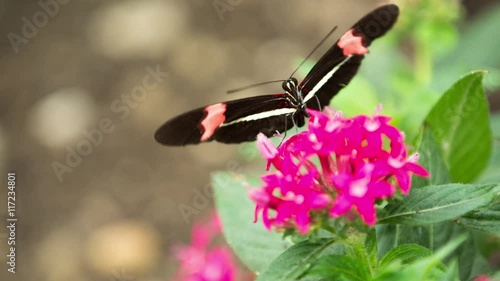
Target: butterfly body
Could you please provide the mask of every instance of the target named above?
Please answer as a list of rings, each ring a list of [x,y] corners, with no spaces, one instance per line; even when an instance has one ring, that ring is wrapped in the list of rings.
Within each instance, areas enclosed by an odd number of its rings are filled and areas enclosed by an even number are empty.
[[[155,134],[155,139],[161,144],[173,146],[196,144],[213,140],[224,143],[239,143],[249,141],[254,141],[259,133],[269,136],[286,131],[294,126],[303,126],[308,115],[306,109],[322,110],[339,91],[349,83],[356,73],[372,41],[386,33],[395,23],[399,13],[398,7],[392,4],[379,7],[361,19],[350,29],[324,54],[301,82],[292,76],[283,82],[282,87],[285,93],[270,95],[265,95],[247,98],[215,104],[193,110],[180,115],[164,123]]]

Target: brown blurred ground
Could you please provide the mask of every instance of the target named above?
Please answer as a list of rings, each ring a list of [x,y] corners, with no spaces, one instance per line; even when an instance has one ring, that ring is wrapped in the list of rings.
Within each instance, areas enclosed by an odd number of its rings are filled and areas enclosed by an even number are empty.
[[[242,153],[248,147],[207,144],[195,147],[171,148],[159,146],[153,139],[154,130],[166,119],[191,108],[232,98],[279,91],[279,85],[254,89],[228,97],[225,90],[251,83],[285,78],[294,70],[294,59],[307,54],[334,24],[343,30],[376,5],[375,1],[230,1],[235,6],[219,16],[213,3],[227,1],[170,1],[156,0],[126,1],[70,0],[24,44],[19,44],[17,54],[5,35],[11,32],[22,35],[23,17],[30,19],[42,9],[35,1],[0,1],[0,59],[0,171],[17,171],[17,215],[19,219],[17,231],[17,271],[15,278],[1,269],[0,280],[168,280],[175,266],[168,249],[176,242],[188,242],[191,223],[181,216],[179,205],[194,206],[195,190],[203,190],[208,183],[210,171],[232,169],[234,159],[243,172],[262,168],[263,161],[250,162],[252,155]],[[52,165],[56,162],[66,165],[67,150],[75,150],[86,138],[81,131],[95,131],[104,118],[109,118],[114,131],[103,134],[102,141],[90,147],[92,151],[59,180]],[[147,67],[166,72],[170,75],[148,91],[143,100],[133,102],[130,106],[120,100],[123,95],[130,95],[148,74]],[[5,268],[6,231],[0,230],[0,260]],[[203,205],[199,215],[191,216],[190,220],[201,219],[210,207]],[[129,114],[116,110],[113,104],[128,107]],[[0,213],[5,218],[4,198],[2,199]],[[329,46],[323,46],[318,55]]]

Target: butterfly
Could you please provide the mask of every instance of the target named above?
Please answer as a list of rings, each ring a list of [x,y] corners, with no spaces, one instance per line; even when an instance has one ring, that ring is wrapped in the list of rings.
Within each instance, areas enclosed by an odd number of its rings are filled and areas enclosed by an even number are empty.
[[[251,97],[213,104],[186,112],[165,122],[155,133],[155,140],[163,145],[178,146],[213,141],[224,143],[238,143],[256,140],[256,136],[261,133],[269,137],[277,133],[284,133],[295,125],[299,127],[303,126],[308,115],[306,109],[322,110],[339,91],[348,84],[357,72],[370,44],[373,40],[382,36],[394,25],[399,14],[399,9],[394,3],[377,8],[363,17],[357,22],[345,33],[337,41],[318,61],[300,83],[293,76],[281,83],[284,93]]]

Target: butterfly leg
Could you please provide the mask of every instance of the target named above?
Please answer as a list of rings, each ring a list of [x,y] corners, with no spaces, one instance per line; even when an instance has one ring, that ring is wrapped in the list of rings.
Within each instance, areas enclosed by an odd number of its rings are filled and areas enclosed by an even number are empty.
[[[322,108],[319,100],[318,96],[315,95],[314,97],[315,97],[319,110],[320,109]]]
[[[278,149],[284,141],[286,137],[287,131],[288,126],[287,128],[288,117],[286,115],[285,120],[285,129],[283,137],[282,137],[280,142],[278,146],[277,145]],[[279,132],[277,132],[278,134],[279,136]],[[293,118],[292,119],[293,121]]]

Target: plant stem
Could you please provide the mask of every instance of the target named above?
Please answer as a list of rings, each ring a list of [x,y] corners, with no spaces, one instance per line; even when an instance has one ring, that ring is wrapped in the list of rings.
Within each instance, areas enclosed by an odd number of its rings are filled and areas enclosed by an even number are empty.
[[[419,38],[415,38],[414,43],[415,41],[415,81],[420,85],[426,86],[430,83],[432,75],[432,54],[431,47],[425,42]]]

